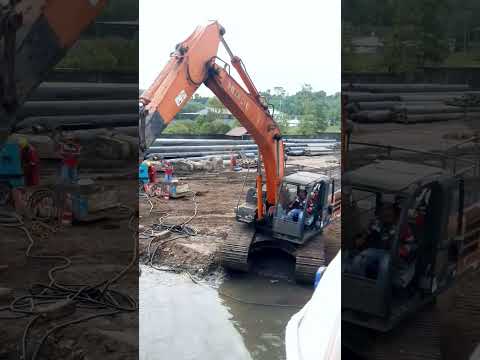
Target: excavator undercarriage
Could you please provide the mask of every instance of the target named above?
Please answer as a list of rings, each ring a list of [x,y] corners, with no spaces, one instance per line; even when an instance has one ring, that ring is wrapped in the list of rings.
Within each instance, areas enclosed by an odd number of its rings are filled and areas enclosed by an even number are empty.
[[[232,270],[243,272],[248,272],[251,267],[251,263],[252,255],[256,252],[271,248],[281,250],[295,258],[295,277],[296,281],[306,283],[312,283],[319,268],[328,265],[340,248],[340,238],[331,238],[319,233],[303,245],[298,245],[282,240],[275,239],[270,235],[263,232],[248,224],[235,223],[221,249],[222,262],[225,267]]]

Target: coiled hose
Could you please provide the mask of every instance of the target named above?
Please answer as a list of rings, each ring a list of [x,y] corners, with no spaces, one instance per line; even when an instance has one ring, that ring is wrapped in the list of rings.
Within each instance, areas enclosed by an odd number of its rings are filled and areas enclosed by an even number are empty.
[[[72,263],[68,257],[57,255],[35,255],[31,253],[35,242],[30,230],[24,221],[16,212],[0,210],[0,228],[12,228],[21,231],[25,236],[28,242],[25,254],[26,258],[48,260],[61,262],[48,270],[49,284],[33,284],[29,290],[29,294],[15,298],[8,306],[0,307],[0,314],[7,312],[11,315],[0,315],[0,319],[16,319],[28,317],[32,317],[24,329],[22,337],[21,358],[26,360],[29,353],[27,340],[29,332],[35,323],[42,315],[36,310],[38,306],[58,303],[62,301],[70,301],[75,302],[76,308],[96,312],[75,319],[66,321],[48,330],[37,344],[32,353],[31,360],[37,360],[42,346],[51,334],[65,327],[99,317],[114,315],[123,312],[137,311],[138,307],[136,300],[127,294],[110,288],[115,283],[123,277],[131,268],[137,264],[138,256],[138,225],[135,226],[136,216],[132,209],[122,206],[129,211],[129,220],[128,227],[133,235],[133,255],[128,265],[110,279],[101,281],[94,285],[84,284],[66,284],[58,282],[55,278],[55,273],[69,267]],[[47,197],[55,198],[51,190],[42,189],[37,192],[33,193],[28,203],[32,224],[42,224],[46,225],[44,221],[58,218],[59,213],[41,218],[32,215],[36,203]],[[47,229],[51,229],[47,224]]]

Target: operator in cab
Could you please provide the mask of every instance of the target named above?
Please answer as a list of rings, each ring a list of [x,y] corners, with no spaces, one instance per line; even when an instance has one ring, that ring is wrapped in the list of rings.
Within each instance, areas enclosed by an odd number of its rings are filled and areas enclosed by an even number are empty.
[[[297,193],[297,197],[296,198],[289,206],[289,208],[288,217],[295,222],[299,221],[299,219],[303,213],[303,210],[305,207],[307,196],[307,191],[304,189],[299,189]]]
[[[365,235],[365,236],[358,238],[356,243],[358,250],[364,250],[368,248],[371,248],[383,250],[388,250],[392,244],[396,234],[397,217],[397,210],[392,203],[382,203],[379,211],[379,215],[371,222]]]
[[[359,266],[363,264],[362,271],[359,269],[353,270],[356,272],[360,271],[368,278],[376,278],[378,274],[381,259],[386,253],[390,252],[397,234],[401,209],[398,203],[398,199],[392,200],[385,196],[380,206],[378,213],[378,217],[371,222],[365,236],[361,236],[356,239],[359,261],[354,262]],[[412,256],[416,247],[415,240],[410,225],[406,224],[400,228],[400,244],[399,251],[400,265],[399,277],[393,280],[397,287],[407,287],[414,275],[414,261],[412,261]]]

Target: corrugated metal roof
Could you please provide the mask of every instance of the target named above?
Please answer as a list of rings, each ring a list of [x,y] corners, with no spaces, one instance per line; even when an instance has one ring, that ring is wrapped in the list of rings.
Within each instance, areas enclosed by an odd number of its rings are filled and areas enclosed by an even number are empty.
[[[387,192],[400,192],[405,190],[411,185],[420,182],[425,179],[438,175],[447,174],[444,170],[439,168],[418,164],[409,163],[400,161],[386,160],[373,163],[352,171],[345,173],[343,177],[343,183],[352,185],[378,189]]]
[[[383,43],[378,37],[374,36],[365,36],[363,37],[356,37],[352,39],[352,43],[354,46],[373,47],[381,47],[384,45]]]
[[[324,175],[310,172],[297,172],[284,177],[284,181],[291,183],[299,184],[304,186],[312,184],[321,181],[328,181],[328,177]]]
[[[248,135],[248,134],[247,130],[243,127],[237,127],[230,130],[230,131],[225,134],[228,136],[239,136],[237,137]]]
[[[97,24],[108,25],[122,25],[137,26],[139,25],[139,21],[137,20],[135,21],[98,21],[94,22]]]

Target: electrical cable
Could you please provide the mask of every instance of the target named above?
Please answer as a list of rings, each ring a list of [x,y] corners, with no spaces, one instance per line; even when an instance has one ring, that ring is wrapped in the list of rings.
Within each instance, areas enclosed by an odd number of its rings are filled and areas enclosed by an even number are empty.
[[[183,222],[179,224],[169,224],[164,222],[164,219],[170,215],[168,213],[159,219],[159,224],[154,224],[151,228],[158,230],[166,230],[173,233],[180,233],[181,235],[164,240],[159,243],[151,253],[151,247],[155,237],[151,236],[147,247],[148,261],[148,265],[152,268],[159,271],[174,272],[177,270],[157,267],[153,262],[159,248],[169,242],[179,239],[197,235],[197,230],[187,226],[197,215],[198,211],[198,204],[196,200],[196,193],[193,193],[192,201],[194,202],[194,211],[193,215]],[[194,278],[188,271],[182,271],[181,273],[186,274],[193,283],[199,285],[215,289],[220,295],[227,297],[237,302],[248,305],[271,307],[294,308],[298,309],[303,307],[303,305],[286,304],[277,304],[258,302],[243,299],[224,292],[218,288],[202,283]],[[249,169],[248,167],[244,180],[242,188],[242,194],[249,173]],[[238,201],[240,201],[240,196]]]
[[[28,245],[25,254],[26,258],[55,260],[63,263],[53,266],[48,272],[49,281],[48,285],[42,284],[33,284],[29,290],[29,294],[13,299],[9,306],[0,308],[0,312],[10,311],[16,316],[0,316],[1,319],[15,319],[33,316],[24,329],[22,336],[21,358],[27,360],[28,348],[28,335],[34,324],[42,315],[36,308],[40,305],[52,304],[64,301],[74,301],[78,308],[96,310],[107,309],[111,311],[89,315],[62,323],[47,331],[33,353],[31,360],[37,359],[42,346],[50,334],[62,328],[101,316],[108,316],[123,312],[137,311],[138,307],[136,300],[132,297],[119,291],[109,288],[126,274],[138,261],[138,226],[134,224],[136,216],[133,210],[125,206],[120,207],[129,211],[129,218],[128,228],[133,234],[134,246],[132,259],[121,271],[111,278],[94,285],[82,284],[64,284],[57,281],[55,277],[56,273],[71,266],[72,262],[68,257],[57,255],[32,255],[32,249],[35,244],[34,238],[23,219],[17,213],[0,210],[0,227],[17,229],[24,233],[28,241]],[[35,204],[41,204],[42,200],[49,197],[54,200],[53,207],[59,209],[53,191],[46,189],[41,189],[32,193],[27,205],[31,222],[30,227],[34,227],[34,224],[43,224],[39,227],[55,232],[56,228],[48,225],[43,221],[51,221],[62,218],[56,213],[39,218],[35,211]]]
[[[187,225],[197,216],[198,210],[198,203],[196,199],[196,193],[192,191],[192,200],[194,204],[193,214],[183,222],[177,224],[165,223],[165,219],[171,215],[167,213],[163,216],[159,218],[159,224],[153,224],[150,231],[166,231],[169,233],[173,233],[180,234],[179,236],[175,236],[171,238],[166,239],[158,243],[152,253],[151,247],[156,238],[155,236],[150,236],[150,238],[147,249],[148,263],[150,267],[160,270],[161,269],[156,268],[153,262],[157,252],[160,247],[167,243],[181,238],[185,238],[198,235],[198,230],[193,227]]]

